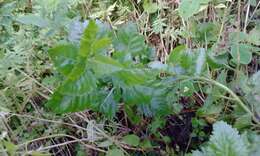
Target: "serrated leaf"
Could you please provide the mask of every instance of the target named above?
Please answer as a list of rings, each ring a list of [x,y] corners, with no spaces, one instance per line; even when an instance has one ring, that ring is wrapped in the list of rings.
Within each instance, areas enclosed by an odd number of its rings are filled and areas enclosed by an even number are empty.
[[[138,146],[140,142],[140,138],[137,136],[133,134],[129,135],[124,136],[122,140],[127,144],[133,146]]]
[[[111,39],[106,37],[107,38],[102,38],[98,40],[97,40],[93,43],[92,50],[93,52],[98,53],[98,51],[103,49],[107,47],[111,44]]]
[[[54,112],[59,113],[75,112],[78,111],[83,110],[92,106],[98,105],[98,104],[102,99],[103,97],[99,95],[97,90],[96,89],[96,83],[95,78],[91,74],[90,72],[86,72],[86,73],[81,75],[78,79],[74,80],[70,80],[70,79],[64,82],[54,93],[51,98],[46,105],[54,111]]]
[[[94,21],[92,20],[90,21],[89,22],[89,23],[87,27],[84,31],[83,35],[80,42],[80,46],[79,55],[82,57],[87,58],[85,57],[89,56],[93,54],[92,48],[92,44],[95,42],[98,31],[98,27]]]
[[[124,69],[126,70],[117,71],[119,72],[114,73],[113,77],[114,79],[114,84],[128,86],[132,86],[144,84],[146,82],[153,79],[151,79],[154,74],[150,72],[146,72],[145,70],[137,69]]]
[[[115,60],[110,57],[99,55],[97,56],[93,59],[89,60],[90,64],[89,65],[94,69],[95,73],[98,77],[105,75],[114,73],[115,72],[123,70],[125,68],[122,64]]]
[[[226,123],[222,121],[218,121],[220,122],[216,122],[213,126],[213,133],[210,137],[210,139],[206,147],[203,147],[201,151],[197,151],[193,152],[193,156],[201,155],[223,156],[221,155],[229,156],[243,156],[248,155],[248,152],[247,145],[236,129],[232,128],[231,126]]]
[[[100,112],[103,112],[106,116],[107,118],[112,119],[115,115],[118,110],[117,102],[115,100],[113,94],[113,88],[108,94],[102,103],[99,108]]]
[[[60,45],[53,48],[48,51],[49,53],[49,55],[54,63],[55,66],[57,70],[61,73],[66,76],[70,73],[74,66],[76,62],[78,52],[78,48],[70,44],[66,44],[68,45]]]
[[[137,59],[142,59],[144,54],[142,53],[148,51],[148,49],[144,42],[144,38],[138,34],[135,26],[130,24],[118,31],[118,34],[122,34],[118,45],[114,46],[116,50],[112,55],[119,53],[123,53],[131,55],[129,60],[123,60],[119,59],[117,60],[109,56],[105,48],[111,44],[110,39],[106,37],[108,35],[97,35],[99,32],[96,24],[91,20],[84,32],[80,45],[79,51],[77,52],[77,56],[73,56],[76,60],[65,73],[65,80],[56,90],[47,104],[47,106],[57,113],[66,113],[80,111],[87,109],[101,112],[110,118],[113,118],[118,110],[117,104],[119,100],[126,99],[126,103],[132,105],[138,104],[139,105],[150,105],[151,108],[159,110],[158,101],[163,101],[152,97],[156,94],[154,88],[141,85],[147,83],[154,81],[159,73],[146,68],[140,63],[130,63],[126,61],[133,62],[133,58]],[[111,89],[112,85],[117,90],[121,90],[123,91],[114,93]],[[56,55],[59,59],[70,54],[66,54]],[[63,49],[67,49],[67,46],[57,49],[56,51]],[[114,38],[114,40],[118,40],[120,38]],[[121,48],[119,44],[124,44]],[[60,64],[56,63],[58,67]]]
[[[133,105],[142,105],[140,104],[146,105],[150,104],[152,99],[153,93],[154,92],[153,88],[144,86],[136,85],[138,86],[128,87],[123,88],[123,98],[126,104]]]
[[[131,23],[128,23],[126,26],[122,27],[118,30],[117,36],[118,37],[114,38],[113,43],[115,50],[123,53],[124,54],[123,56],[131,59],[136,56],[139,55],[143,55],[148,52],[146,51],[148,50],[146,44],[145,46],[145,41],[143,36],[139,34],[139,33],[135,24]],[[126,56],[129,55],[131,56]]]

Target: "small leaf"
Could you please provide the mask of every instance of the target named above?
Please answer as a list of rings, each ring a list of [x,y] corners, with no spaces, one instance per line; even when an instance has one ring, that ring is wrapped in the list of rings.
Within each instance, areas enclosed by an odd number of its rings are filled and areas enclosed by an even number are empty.
[[[186,46],[185,45],[181,45],[179,46],[178,46],[175,48],[173,50],[170,54],[169,58],[169,62],[175,64],[179,63],[182,55],[183,55],[184,50],[185,52]]]
[[[252,59],[252,54],[251,49],[253,48],[249,45],[243,44],[234,44],[236,45],[232,45],[231,50],[231,54],[235,63],[241,64],[245,64],[245,65],[250,63]]]
[[[151,14],[156,12],[158,9],[158,8],[157,4],[152,2],[149,0],[145,0],[143,4],[143,7],[146,12]]]
[[[118,149],[111,149],[107,152],[106,156],[124,156],[124,152],[122,150]]]
[[[127,144],[133,146],[138,146],[140,142],[140,138],[137,136],[133,134],[129,135],[123,137],[123,141]]]
[[[152,148],[152,144],[151,143],[149,140],[145,140],[141,142],[140,145],[142,148]]]
[[[193,58],[193,54],[189,49],[187,52],[186,50],[183,54],[183,56],[182,54],[180,60],[180,64],[183,68],[187,69],[191,69],[192,66],[194,61],[193,59],[194,57]]]
[[[248,41],[253,44],[259,46],[260,44],[260,27],[257,27],[252,30],[250,32],[248,36]]]
[[[202,4],[203,5],[204,5],[211,1],[212,0],[181,0],[181,2],[178,9],[180,16],[186,20],[191,17],[195,14],[199,12]]]

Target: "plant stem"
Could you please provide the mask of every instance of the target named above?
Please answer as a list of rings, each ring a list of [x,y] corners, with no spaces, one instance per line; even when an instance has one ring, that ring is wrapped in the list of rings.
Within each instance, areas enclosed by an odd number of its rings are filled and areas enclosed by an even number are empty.
[[[212,79],[207,78],[203,77],[191,77],[193,78],[187,77],[187,80],[198,80],[210,83],[218,87],[223,89],[229,93],[234,99],[241,108],[243,108],[243,110],[249,114],[257,124],[260,124],[260,123],[256,117],[255,118],[254,114],[242,101],[231,89],[224,85]]]

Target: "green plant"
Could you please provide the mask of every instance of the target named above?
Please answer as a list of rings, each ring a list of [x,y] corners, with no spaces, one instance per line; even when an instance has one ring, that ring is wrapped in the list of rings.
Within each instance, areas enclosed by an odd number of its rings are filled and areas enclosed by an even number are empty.
[[[210,139],[206,146],[201,149],[201,151],[194,151],[192,155],[195,156],[201,156],[205,155],[212,156],[218,156],[222,155],[231,156],[241,156],[248,155],[249,153],[248,145],[247,143],[238,132],[237,130],[232,128],[231,126],[226,123],[222,121],[218,121],[220,122],[216,122],[213,126],[213,133],[210,137]]]
[[[94,21],[90,21],[82,37],[79,48],[69,44],[56,47],[50,50],[49,53],[56,66],[57,70],[62,73],[65,79],[61,86],[57,89],[47,105],[55,111],[59,113],[80,111],[89,108],[105,113],[109,117],[113,117],[118,109],[118,103],[123,99],[125,103],[132,106],[139,103],[148,104],[154,91],[145,84],[154,81],[156,73],[152,73],[151,70],[144,66],[144,64],[148,58],[150,57],[144,54],[149,54],[149,48],[144,43],[143,39],[131,24],[127,27],[118,31],[117,36],[112,39],[110,32],[99,33],[99,28]],[[109,52],[110,45],[113,41],[114,44],[114,52]],[[149,92],[144,92],[144,88],[152,90]],[[134,91],[141,93],[138,96]],[[133,34],[129,34],[130,30]]]
[[[44,0],[0,0],[0,155],[40,155],[45,154],[64,155],[184,155],[195,150],[191,155],[259,155],[259,91],[260,81],[259,66],[259,2],[255,0],[240,0],[236,1],[226,0],[125,0]]]

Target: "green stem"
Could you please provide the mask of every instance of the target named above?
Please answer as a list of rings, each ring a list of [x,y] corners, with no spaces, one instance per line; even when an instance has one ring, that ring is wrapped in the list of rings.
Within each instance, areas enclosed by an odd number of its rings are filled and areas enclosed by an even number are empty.
[[[212,79],[207,78],[203,77],[195,77],[189,78],[191,77],[185,77],[189,80],[198,80],[207,82],[212,84],[218,87],[223,89],[229,93],[234,99],[240,107],[244,109],[244,111],[248,113],[251,117],[252,115],[253,120],[258,124],[260,124],[260,123],[256,117],[255,118],[254,114],[242,101],[231,89],[224,85]]]

